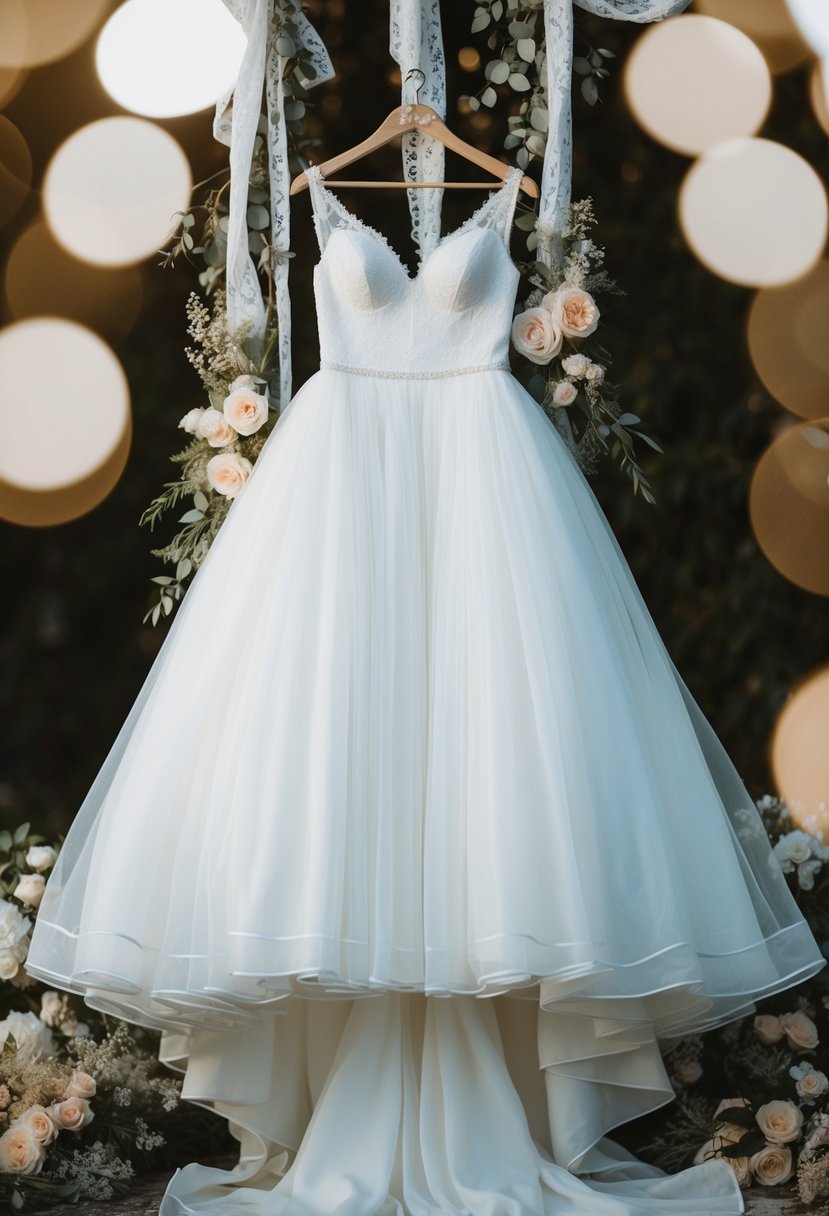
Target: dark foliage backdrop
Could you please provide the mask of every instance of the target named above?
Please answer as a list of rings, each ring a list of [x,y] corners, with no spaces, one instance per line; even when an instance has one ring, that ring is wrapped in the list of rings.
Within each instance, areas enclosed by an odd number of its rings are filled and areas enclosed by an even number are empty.
[[[646,448],[639,455],[657,498],[656,507],[631,494],[628,481],[606,460],[591,481],[675,662],[756,797],[772,788],[767,746],[775,717],[796,679],[827,658],[826,600],[791,586],[767,563],[751,534],[747,504],[751,470],[785,416],[754,376],[743,337],[750,293],[714,277],[691,255],[678,228],[675,200],[688,161],[661,148],[640,130],[626,109],[621,84],[623,59],[639,32],[635,27],[589,18],[577,10],[577,34],[616,53],[601,102],[592,110],[577,96],[573,198],[593,194],[609,269],[627,294],[605,307],[605,334],[625,403],[666,450],[661,456]],[[197,269],[181,261],[162,271],[158,258],[143,266],[145,305],[137,325],[117,349],[132,385],[135,435],[126,471],[111,496],[91,514],[58,528],[1,527],[5,625],[1,639],[0,821],[11,824],[30,818],[36,831],[64,831],[79,807],[152,662],[169,623],[143,626],[151,575],[160,569],[149,548],[167,542],[168,532],[138,527],[139,514],[175,470],[167,458],[179,445],[178,418],[202,399],[198,380],[185,358],[185,298],[197,284]],[[313,92],[309,133],[322,139],[316,160],[352,144],[375,127],[400,97],[387,46],[387,6],[379,0],[315,0],[308,9],[331,52],[339,78]],[[93,117],[118,110],[101,99],[89,45],[66,63],[36,71],[6,112],[32,140],[36,182],[64,133],[50,117],[80,73]],[[489,119],[455,114],[454,98],[478,88],[481,79],[458,68],[457,51],[466,44],[485,49],[481,36],[469,36],[473,3],[456,0],[443,5],[451,126],[501,156],[507,116],[506,97]],[[295,389],[319,364],[310,274],[316,253],[307,192],[292,200]],[[763,133],[802,152],[826,180],[829,148],[808,107],[805,70],[777,78],[773,111]],[[399,249],[410,249],[404,193],[355,189],[342,198],[368,221],[385,229]],[[211,113],[165,123],[190,153],[197,182],[223,167],[227,151],[211,139]],[[483,196],[450,190],[444,198],[444,228],[454,227]],[[384,167],[399,177],[399,156],[390,150],[359,167],[369,177]],[[223,645],[219,616],[206,646]],[[523,256],[523,234],[514,233],[514,253]],[[465,171],[453,157],[448,172]]]

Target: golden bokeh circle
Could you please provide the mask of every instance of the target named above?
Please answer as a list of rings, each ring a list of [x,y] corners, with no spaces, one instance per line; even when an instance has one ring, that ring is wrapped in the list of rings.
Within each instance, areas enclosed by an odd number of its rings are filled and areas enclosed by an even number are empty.
[[[775,73],[787,71],[804,63],[813,56],[811,50],[804,40],[784,0],[696,0],[694,8],[695,12],[718,18],[735,26],[754,40],[766,58],[771,71]]]
[[[747,329],[748,346],[757,373],[769,392],[785,407],[802,418],[816,419],[829,416],[829,259],[822,259],[806,276],[785,285],[760,289],[756,294],[749,309]]]
[[[829,664],[807,675],[792,689],[776,720],[770,747],[771,765],[778,794],[787,804],[794,820],[805,830],[822,831],[824,843],[829,843],[829,748],[825,745],[829,735]]]
[[[805,590],[822,595],[829,595],[829,417],[821,420],[802,422],[786,427],[773,441],[762,455],[754,471],[749,492],[749,515],[756,539],[765,556],[781,575]]]

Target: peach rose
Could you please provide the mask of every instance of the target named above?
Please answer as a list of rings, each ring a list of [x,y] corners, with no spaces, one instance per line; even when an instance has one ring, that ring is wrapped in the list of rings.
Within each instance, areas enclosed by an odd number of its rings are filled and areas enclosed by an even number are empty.
[[[266,397],[256,392],[250,387],[241,386],[229,394],[223,401],[224,416],[235,431],[246,436],[255,432],[266,422],[268,411],[268,403]]]
[[[766,1045],[772,1045],[780,1041],[784,1037],[784,1032],[780,1018],[772,1015],[756,1015],[753,1023],[755,1032],[760,1042]]]
[[[756,1180],[763,1185],[779,1185],[789,1180],[793,1172],[793,1162],[791,1150],[780,1145],[774,1144],[769,1144],[749,1158],[749,1165]]]
[[[40,1173],[45,1159],[46,1151],[44,1146],[35,1136],[30,1126],[23,1124],[18,1120],[14,1125],[6,1130],[0,1138],[0,1172],[31,1175]]]
[[[816,1025],[806,1014],[801,1011],[786,1013],[780,1017],[780,1025],[787,1038],[789,1046],[794,1050],[809,1051],[818,1045],[818,1034]]]
[[[51,1104],[48,1109],[49,1113],[62,1129],[79,1130],[92,1121],[94,1114],[87,1099],[75,1095],[58,1102]]]
[[[200,437],[205,438],[211,447],[222,447],[233,441],[235,437],[235,432],[233,428],[220,410],[211,407],[203,411],[198,423],[197,433]]]
[[[95,1095],[97,1086],[94,1078],[89,1074],[81,1070],[75,1070],[65,1090],[65,1097],[79,1097],[88,1099]]]
[[[253,470],[253,466],[248,459],[235,452],[229,452],[216,455],[207,462],[206,469],[206,476],[211,486],[220,493],[229,498],[235,497],[249,478]]]
[[[558,382],[553,394],[553,401],[556,405],[563,406],[570,405],[576,399],[578,391],[573,383],[567,380]]]
[[[26,1109],[16,1122],[15,1126],[28,1126],[36,1140],[43,1144],[49,1144],[57,1137],[59,1130],[57,1125],[47,1109],[40,1104],[35,1103]]]
[[[517,315],[512,323],[511,334],[513,344],[518,352],[537,364],[547,364],[560,352],[562,344],[562,331],[547,309],[542,307],[528,310]]]
[[[803,1112],[790,1100],[776,1099],[759,1107],[756,1114],[756,1121],[767,1140],[776,1144],[792,1141],[800,1137],[803,1120]]]
[[[41,874],[23,874],[20,878],[12,893],[17,898],[23,903],[34,907],[38,906],[42,898],[45,887],[45,877]]]
[[[585,338],[596,330],[600,314],[594,299],[590,293],[579,287],[565,285],[554,292],[548,293],[542,300],[541,307],[548,309],[564,336],[572,338]]]
[[[748,1107],[750,1104],[748,1100],[742,1097],[727,1098],[720,1101],[715,1111],[715,1118],[722,1111],[734,1107]]]

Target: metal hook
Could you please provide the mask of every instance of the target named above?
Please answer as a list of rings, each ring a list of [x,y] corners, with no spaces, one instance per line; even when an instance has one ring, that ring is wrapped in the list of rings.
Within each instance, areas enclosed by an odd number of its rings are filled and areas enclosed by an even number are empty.
[[[413,67],[408,70],[403,83],[407,82],[412,73],[418,73],[422,78],[416,89],[416,103],[419,103],[419,93],[426,81],[426,74],[420,67]]]

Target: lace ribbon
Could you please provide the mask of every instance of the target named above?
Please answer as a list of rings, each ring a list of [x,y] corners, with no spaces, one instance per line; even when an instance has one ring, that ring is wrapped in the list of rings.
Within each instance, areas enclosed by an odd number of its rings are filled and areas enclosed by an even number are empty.
[[[549,129],[543,165],[539,214],[537,254],[540,260],[557,269],[561,267],[563,247],[562,234],[567,221],[570,200],[572,165],[572,107],[571,90],[573,47],[573,5],[598,16],[639,23],[661,20],[687,8],[692,0],[544,0],[544,16],[546,51],[546,99],[549,115]]]
[[[290,302],[288,288],[290,225],[289,190],[290,180],[282,83],[286,59],[278,50],[277,40],[284,17],[289,14],[296,28],[296,40],[303,49],[303,59],[311,63],[316,74],[311,78],[301,77],[302,87],[309,88],[335,76],[327,50],[300,8],[300,0],[222,0],[242,26],[248,40],[236,83],[216,103],[213,127],[214,138],[230,147],[230,189],[226,279],[228,328],[233,334],[246,319],[253,323],[246,345],[254,359],[262,356],[266,322],[266,308],[257,271],[248,247],[247,208],[251,160],[261,112],[263,87],[265,91],[267,126],[267,160],[270,195],[272,260],[279,347],[280,410],[291,397]]]
[[[432,107],[442,119],[446,116],[445,63],[440,16],[439,0],[390,0],[390,53],[400,67],[402,82],[402,105],[411,105],[419,101]],[[423,259],[439,239],[443,188],[407,189],[409,209],[412,223],[411,235]],[[405,180],[444,180],[444,147],[440,142],[415,129],[402,137],[403,172]]]

